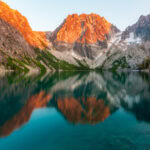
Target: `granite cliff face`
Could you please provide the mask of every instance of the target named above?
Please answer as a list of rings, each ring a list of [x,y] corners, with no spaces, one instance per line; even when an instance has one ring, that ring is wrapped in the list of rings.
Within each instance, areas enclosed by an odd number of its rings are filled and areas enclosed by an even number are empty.
[[[18,56],[18,57],[25,53],[27,53],[31,55],[32,57],[34,54],[34,52],[32,48],[24,38],[18,30],[9,24],[5,21],[1,19],[0,20],[0,62],[3,62],[3,58],[4,59],[2,51],[8,54],[13,57],[14,56]]]
[[[150,15],[145,16],[141,15],[143,16],[140,16],[139,20],[133,25],[126,28],[127,29],[123,32],[122,37],[122,39],[125,39],[130,37],[130,34],[133,34],[134,36],[134,38],[139,38],[143,41],[150,41]]]
[[[64,22],[60,30],[56,33],[56,37],[55,41],[57,42],[74,43],[76,42],[84,44],[93,44],[98,42],[99,41],[103,41],[106,39],[106,35],[109,34],[110,30],[111,24],[105,20],[106,19],[95,14],[86,15],[86,14],[79,15],[75,14],[72,15],[69,15],[65,21]]]
[[[33,47],[34,47],[38,48],[43,49],[49,46],[47,45],[49,44],[46,38],[46,36],[44,32],[36,32],[32,30],[29,24],[27,19],[23,16],[16,10],[11,9],[7,4],[1,1],[0,2],[0,19],[2,19],[10,25],[14,27],[14,28],[20,32],[20,33],[29,44],[30,45]]]
[[[31,70],[41,70],[41,69],[38,64],[41,64],[36,60],[38,55],[35,51],[35,49],[43,50],[47,49],[51,47],[50,41],[48,41],[46,37],[46,33],[44,32],[33,31],[29,24],[27,19],[20,13],[16,10],[12,9],[5,3],[1,1],[0,2],[0,71],[13,70],[19,71],[28,72]]]
[[[95,14],[82,14],[80,15],[76,14],[72,14],[74,15],[69,15],[64,21],[52,34],[51,39],[53,43],[56,50],[63,52],[64,51],[69,51],[78,55],[82,57],[88,58],[94,60],[97,55],[100,51],[108,48],[108,42],[111,38],[113,34],[118,32],[120,30],[115,30],[115,27],[108,22],[104,17],[100,17],[99,15]]]
[[[73,15],[69,15],[59,27],[51,34],[50,38],[56,50],[51,53],[60,59],[68,61],[70,63],[77,64],[73,59],[80,61],[82,64],[87,65],[92,69],[98,68],[115,70],[122,69],[145,69],[149,68],[150,64],[150,37],[150,32],[149,34],[150,26],[150,15],[146,16],[141,16],[137,22],[133,26],[129,26],[124,32],[120,32],[119,29],[107,21],[106,19],[95,14],[88,15],[84,14],[80,15],[75,14]]]
[[[114,70],[121,69],[128,69],[132,70],[136,69],[137,70],[146,69],[150,69],[150,15],[146,15],[148,16],[141,16],[137,22],[134,25],[127,27],[125,31],[120,34],[120,38],[119,40],[111,50],[103,64],[102,68],[103,67],[107,69],[116,69]]]

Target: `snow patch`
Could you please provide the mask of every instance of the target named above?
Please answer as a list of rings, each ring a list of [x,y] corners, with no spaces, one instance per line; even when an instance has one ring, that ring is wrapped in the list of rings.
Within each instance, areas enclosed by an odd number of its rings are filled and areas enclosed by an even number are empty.
[[[130,32],[129,39],[128,37],[125,41],[128,45],[135,44],[139,44],[143,41],[138,37],[136,38],[133,32],[131,34]]]

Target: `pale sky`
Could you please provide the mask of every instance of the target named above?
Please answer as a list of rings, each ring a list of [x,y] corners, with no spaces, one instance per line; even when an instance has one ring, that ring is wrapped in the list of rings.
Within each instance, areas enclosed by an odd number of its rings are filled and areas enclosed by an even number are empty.
[[[106,18],[107,20],[118,27],[119,29],[124,30],[127,26],[131,25],[136,22],[141,15],[146,15],[150,14],[150,0],[2,0],[11,6],[14,10],[15,9],[19,10],[22,14],[22,15],[26,16],[33,30],[44,31],[52,31],[61,24],[68,14],[79,13],[77,14],[86,13],[95,13]]]

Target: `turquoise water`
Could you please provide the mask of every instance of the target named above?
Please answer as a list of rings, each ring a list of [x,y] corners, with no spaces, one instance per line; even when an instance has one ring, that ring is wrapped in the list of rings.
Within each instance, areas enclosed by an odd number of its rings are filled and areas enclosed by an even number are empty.
[[[10,74],[0,77],[0,150],[80,150],[146,150],[150,150],[150,76],[148,73],[128,72],[113,73],[109,72],[61,72],[59,73],[53,73],[42,76],[40,75],[27,76],[16,74]]]

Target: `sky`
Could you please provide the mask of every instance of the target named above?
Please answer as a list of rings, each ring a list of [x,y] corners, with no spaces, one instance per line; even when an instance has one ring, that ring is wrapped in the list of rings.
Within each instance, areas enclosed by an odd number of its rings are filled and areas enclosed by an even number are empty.
[[[60,25],[66,17],[70,14],[76,13],[80,14],[85,13],[89,14],[91,13],[95,13],[106,18],[109,22],[115,25],[121,30],[123,31],[126,27],[135,23],[141,15],[146,15],[150,14],[150,0],[2,0],[7,3],[11,8],[16,9],[22,13],[22,15],[26,16],[33,30],[42,31],[52,31]]]

